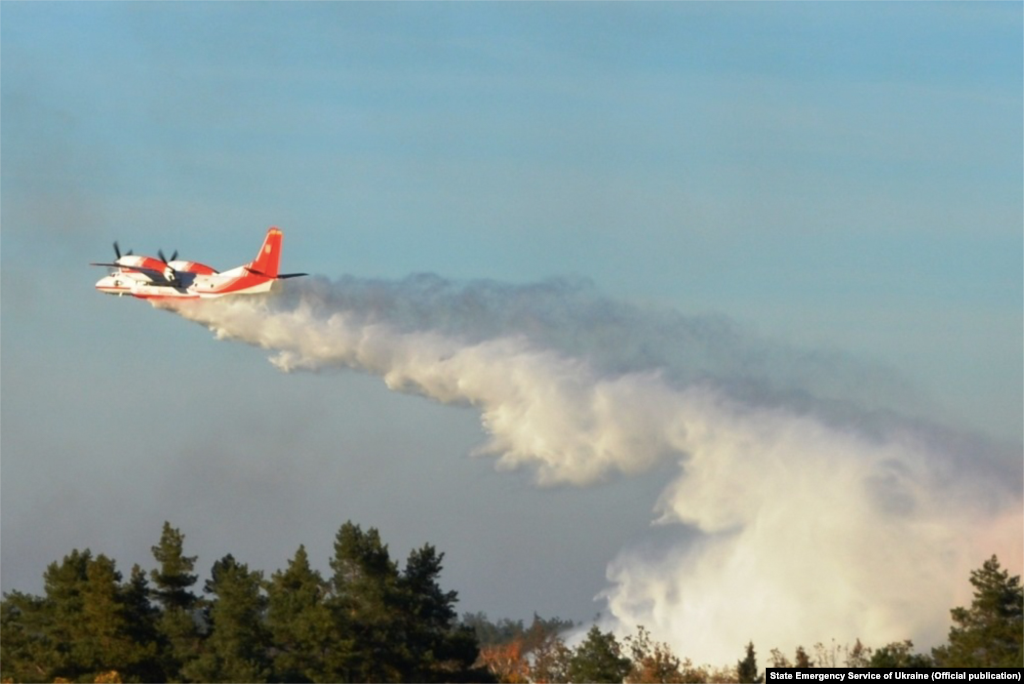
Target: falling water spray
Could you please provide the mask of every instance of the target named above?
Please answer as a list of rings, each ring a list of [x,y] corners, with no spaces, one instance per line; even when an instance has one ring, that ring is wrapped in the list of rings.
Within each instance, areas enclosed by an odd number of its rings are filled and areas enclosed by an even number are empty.
[[[693,316],[642,308],[603,297],[586,283],[561,281],[515,286],[486,281],[454,283],[435,276],[414,276],[401,281],[309,279],[269,296],[235,297],[165,306],[213,331],[217,339],[236,340],[273,351],[271,362],[284,371],[348,368],[380,376],[389,388],[479,410],[485,441],[476,452],[494,456],[500,468],[531,468],[539,485],[590,485],[616,473],[634,475],[668,462],[678,473],[652,505],[656,525],[687,525],[694,532],[683,542],[624,549],[607,567],[608,585],[602,593],[612,628],[628,631],[641,624],[678,651],[712,662],[730,662],[749,639],[764,649],[862,637],[879,644],[911,637],[920,648],[941,641],[948,627],[948,609],[961,599],[968,572],[993,552],[1019,559],[1022,519],[1020,476],[997,449],[983,440],[901,415],[896,409],[914,400],[912,390],[894,374],[835,352],[807,351],[758,338],[719,316]]]

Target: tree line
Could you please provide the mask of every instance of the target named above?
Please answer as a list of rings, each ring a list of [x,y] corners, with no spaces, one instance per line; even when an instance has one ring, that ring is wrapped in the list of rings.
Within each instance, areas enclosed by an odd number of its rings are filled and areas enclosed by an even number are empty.
[[[0,677],[3,681],[400,682],[472,681],[491,682],[763,682],[752,642],[735,664],[716,668],[678,657],[667,644],[655,641],[643,626],[621,640],[594,624],[574,648],[567,645],[565,634],[579,627],[570,621],[535,617],[529,626],[509,620],[491,622],[483,613],[456,615],[457,592],[440,587],[443,555],[428,543],[411,552],[402,568],[392,559],[377,530],[346,522],[336,534],[329,577],[312,568],[302,545],[284,569],[267,576],[228,554],[214,563],[200,595],[197,591],[196,557],[184,554],[184,534],[166,522],[153,553],[158,567],[147,573],[136,564],[125,580],[110,557],[77,550],[45,568],[43,597],[20,592],[5,593],[0,608]],[[810,653],[798,647],[792,659],[774,649],[767,662],[773,666],[964,666],[1024,664],[1024,605],[1019,577],[1010,577],[994,556],[970,576],[975,598],[970,608],[953,608],[949,642],[926,654],[915,652],[909,640],[871,649],[857,641],[852,647],[816,644]]]
[[[48,566],[44,574],[44,597],[15,592],[4,594],[0,619],[0,677],[14,681],[161,681],[236,682],[465,681],[490,678],[488,671],[474,667],[479,652],[474,630],[458,623],[454,607],[458,594],[441,589],[439,581],[444,555],[428,544],[411,552],[401,570],[374,528],[365,531],[349,521],[336,534],[329,578],[312,568],[303,545],[284,569],[266,578],[229,554],[214,563],[200,597],[196,592],[195,557],[184,554],[184,534],[165,522],[159,544],[151,548],[158,567],[147,575],[137,564],[125,581],[110,557],[77,550]]]
[[[563,641],[564,626],[535,616],[530,628],[509,621],[477,627],[478,634],[495,636],[494,642],[481,641],[481,661],[500,682],[602,682],[743,683],[764,681],[753,642],[747,643],[742,658],[732,665],[714,667],[677,656],[668,644],[655,641],[642,625],[620,642],[611,632],[603,633],[595,624],[574,650]],[[926,652],[915,652],[912,640],[895,641],[874,649],[858,640],[852,645],[816,643],[810,651],[799,645],[791,658],[778,649],[772,649],[766,663],[771,667],[887,668],[904,667],[1024,667],[1024,593],[1019,576],[1011,576],[994,555],[970,575],[974,593],[970,607],[953,607],[947,642]]]

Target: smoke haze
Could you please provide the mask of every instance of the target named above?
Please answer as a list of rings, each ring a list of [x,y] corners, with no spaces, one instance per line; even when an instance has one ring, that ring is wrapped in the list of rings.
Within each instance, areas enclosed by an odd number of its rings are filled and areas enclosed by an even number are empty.
[[[538,485],[586,485],[668,464],[679,469],[652,506],[656,526],[684,526],[693,533],[624,549],[607,568],[608,625],[626,632],[641,624],[682,654],[717,664],[731,662],[751,638],[762,653],[833,639],[851,642],[858,636],[874,646],[911,637],[919,648],[941,642],[948,629],[949,608],[969,597],[968,573],[994,552],[1016,564],[1022,553],[1019,454],[904,414],[897,409],[919,406],[912,390],[888,369],[867,365],[838,352],[807,351],[758,338],[719,316],[690,316],[606,299],[585,283],[562,281],[516,286],[484,281],[457,284],[429,274],[396,281],[312,278],[266,297],[241,297],[163,305],[213,331],[218,339],[236,340],[273,351],[272,364],[285,371],[349,368],[380,376],[389,388],[479,410],[486,440],[476,451],[495,457],[499,468],[532,470]]]

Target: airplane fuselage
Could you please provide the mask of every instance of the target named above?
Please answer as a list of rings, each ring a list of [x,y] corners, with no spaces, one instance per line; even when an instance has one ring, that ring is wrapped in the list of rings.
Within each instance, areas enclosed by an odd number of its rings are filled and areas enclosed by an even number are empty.
[[[161,298],[190,299],[203,298],[213,298],[232,294],[269,292],[275,280],[253,275],[247,272],[243,266],[223,273],[200,274],[178,271],[174,285],[154,284],[146,274],[137,272],[124,272],[111,274],[100,279],[95,286],[98,291],[118,296],[129,295],[144,299]]]
[[[282,236],[280,229],[272,227],[268,231],[260,251],[252,262],[220,273],[208,265],[197,262],[178,260],[164,261],[162,253],[160,259],[139,255],[118,255],[117,261],[105,265],[115,269],[95,283],[96,289],[103,293],[120,296],[129,295],[143,299],[188,299],[211,298],[237,294],[255,294],[269,292],[276,280],[306,274],[278,274]]]

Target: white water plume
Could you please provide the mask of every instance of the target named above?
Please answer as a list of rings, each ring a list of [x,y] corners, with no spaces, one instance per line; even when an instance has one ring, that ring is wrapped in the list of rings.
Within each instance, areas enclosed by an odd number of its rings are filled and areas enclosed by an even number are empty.
[[[939,642],[948,628],[948,609],[964,598],[969,571],[994,552],[1020,558],[1021,514],[1020,474],[990,454],[982,441],[897,415],[890,409],[912,395],[892,375],[836,353],[808,352],[758,339],[722,319],[647,310],[603,298],[587,286],[559,281],[519,287],[486,282],[455,284],[433,276],[416,276],[400,282],[310,279],[269,297],[237,297],[172,305],[176,313],[209,327],[218,336],[274,350],[273,363],[284,371],[352,368],[381,376],[389,388],[478,409],[487,440],[478,451],[496,456],[499,467],[533,469],[539,484],[587,485],[616,474],[633,475],[665,462],[678,463],[679,473],[653,505],[659,525],[683,524],[700,533],[696,540],[626,549],[609,564],[605,597],[614,624],[629,632],[640,623],[683,655],[718,664],[734,661],[751,638],[762,652],[833,639],[851,642],[858,637],[877,645],[912,637],[920,647]]]

